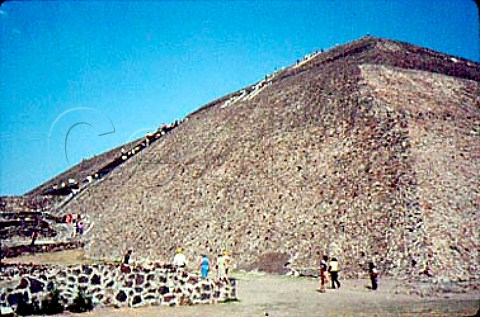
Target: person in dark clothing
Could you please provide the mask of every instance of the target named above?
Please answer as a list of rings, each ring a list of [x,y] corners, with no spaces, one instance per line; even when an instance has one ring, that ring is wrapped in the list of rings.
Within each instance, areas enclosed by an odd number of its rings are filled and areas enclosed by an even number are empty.
[[[371,286],[372,290],[377,290],[378,286],[377,280],[378,274],[378,272],[374,263],[373,262],[369,262],[369,273],[371,281]]]
[[[341,285],[338,279],[339,267],[337,259],[334,256],[329,263],[329,270],[331,278],[332,289],[336,289],[336,285],[339,289],[341,286]]]
[[[37,230],[35,229],[33,229],[31,236],[31,240],[30,247],[33,247],[35,243],[38,236]]]
[[[129,265],[130,260],[133,250],[132,251],[131,249],[127,251],[124,256],[123,263],[123,264],[128,265]]]
[[[0,238],[0,271],[4,270],[3,269],[3,252],[2,241]]]

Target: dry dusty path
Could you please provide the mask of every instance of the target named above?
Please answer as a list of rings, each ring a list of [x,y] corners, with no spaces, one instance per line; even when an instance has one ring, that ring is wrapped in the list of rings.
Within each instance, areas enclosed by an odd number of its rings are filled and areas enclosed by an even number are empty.
[[[129,308],[116,309],[112,308],[100,308],[90,313],[80,315],[85,317],[100,316],[114,317],[129,316],[143,316],[147,317],[160,316],[173,316],[186,317],[197,316],[220,317],[226,316],[243,317],[267,316],[271,317],[284,316],[306,317],[321,316],[474,316],[479,306],[480,294],[458,294],[452,295],[448,298],[421,298],[417,296],[395,294],[396,285],[395,281],[381,281],[379,292],[374,292],[365,288],[367,280],[360,280],[342,281],[342,288],[338,290],[329,290],[323,294],[315,291],[317,280],[306,278],[292,278],[280,276],[266,275],[238,274],[238,302],[210,305],[203,305],[184,307],[166,307],[152,306],[133,309]]]

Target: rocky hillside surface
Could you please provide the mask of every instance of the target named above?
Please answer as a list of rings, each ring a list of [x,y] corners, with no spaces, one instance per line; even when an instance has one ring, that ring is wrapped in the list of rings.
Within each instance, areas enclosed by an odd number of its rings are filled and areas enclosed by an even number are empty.
[[[268,76],[262,81],[219,99],[192,113],[182,125],[108,174],[102,182],[89,187],[66,205],[64,211],[82,213],[91,223],[91,229],[85,236],[88,242],[87,251],[92,258],[118,259],[131,246],[138,256],[169,261],[177,247],[183,247],[190,262],[196,262],[201,252],[214,256],[224,248],[230,251],[236,268],[257,269],[276,267],[300,270],[317,267],[321,254],[336,255],[339,259],[343,276],[355,277],[365,273],[365,264],[373,258],[383,273],[398,276],[418,276],[428,263],[429,275],[456,280],[479,279],[480,141],[480,64],[396,41],[367,37],[354,42],[315,54],[284,70]]]

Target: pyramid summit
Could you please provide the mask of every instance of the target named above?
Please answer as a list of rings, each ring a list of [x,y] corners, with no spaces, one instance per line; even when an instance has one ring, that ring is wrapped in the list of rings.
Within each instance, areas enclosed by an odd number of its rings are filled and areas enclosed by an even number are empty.
[[[371,37],[365,38],[322,52],[314,52],[285,69],[266,76],[263,80],[214,101],[195,111],[171,130],[146,144],[117,164],[111,162],[125,155],[118,148],[84,168],[78,166],[34,190],[29,194],[47,194],[46,189],[68,177],[81,179],[97,168],[111,167],[95,181],[83,186],[77,194],[58,205],[57,214],[72,212],[84,215],[89,227],[84,236],[87,254],[92,258],[117,259],[130,247],[143,257],[169,260],[179,246],[192,260],[203,253],[213,254],[229,249],[237,269],[277,271],[316,269],[322,254],[334,255],[339,258],[344,276],[356,277],[365,272],[364,265],[373,259],[385,275],[418,276],[427,264],[435,276],[462,279],[478,279],[480,179],[480,64],[401,42]],[[135,143],[126,148],[135,150]]]

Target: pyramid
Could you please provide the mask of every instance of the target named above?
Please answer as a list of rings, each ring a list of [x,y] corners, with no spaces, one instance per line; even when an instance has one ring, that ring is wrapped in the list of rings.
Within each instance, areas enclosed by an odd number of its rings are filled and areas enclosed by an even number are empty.
[[[383,274],[395,276],[418,276],[427,264],[434,275],[462,280],[479,278],[480,138],[480,64],[401,42],[371,37],[366,37],[353,42],[309,55],[288,68],[267,76],[259,82],[214,101],[192,113],[173,131],[110,172],[102,180],[84,190],[61,209],[60,213],[75,212],[86,216],[91,226],[85,235],[87,255],[96,259],[119,259],[127,248],[133,248],[137,257],[170,261],[177,247],[182,247],[191,264],[204,252],[214,258],[223,249],[229,250],[237,269],[275,271],[316,269],[322,254],[339,257],[343,276],[356,277],[364,275],[367,261],[375,260]]]

